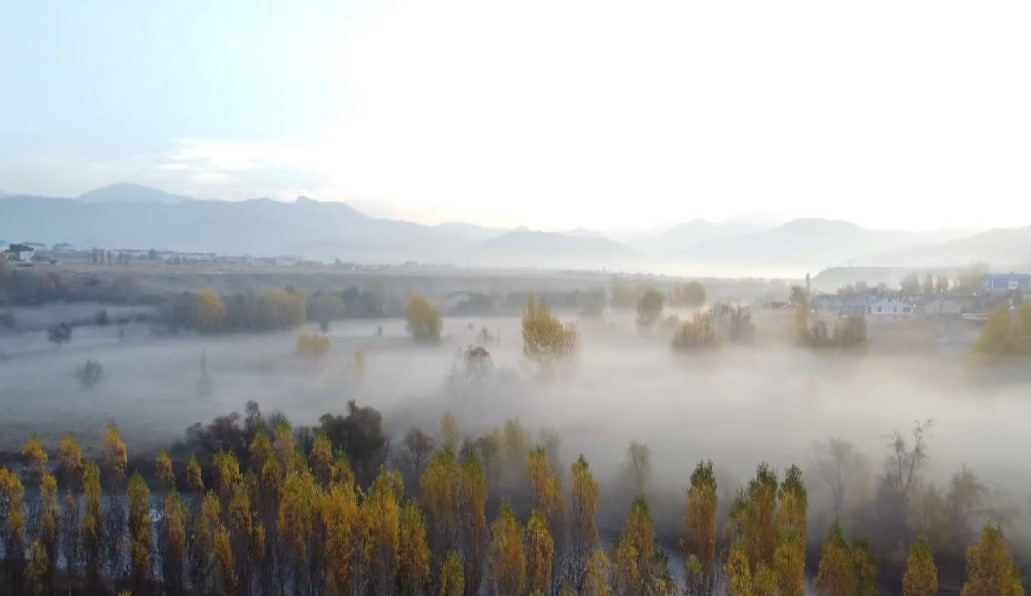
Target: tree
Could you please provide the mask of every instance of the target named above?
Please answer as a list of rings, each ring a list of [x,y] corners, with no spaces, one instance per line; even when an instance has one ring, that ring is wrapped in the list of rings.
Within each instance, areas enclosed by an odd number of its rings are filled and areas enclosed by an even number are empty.
[[[864,456],[858,452],[850,442],[835,438],[831,438],[825,443],[817,443],[814,447],[815,454],[811,472],[813,476],[823,481],[830,488],[832,503],[832,511],[835,518],[840,518],[843,512],[844,498],[850,483],[855,481],[856,477],[869,465]]]
[[[153,580],[152,525],[152,521],[150,513],[150,491],[145,481],[139,472],[135,472],[130,480],[128,489],[131,574],[132,584],[137,592],[145,592]]]
[[[850,550],[840,523],[835,521],[831,526],[829,535],[823,545],[815,583],[818,593],[822,596],[849,596],[854,593],[855,578],[854,571],[852,567]]]
[[[720,349],[722,340],[711,313],[695,313],[690,321],[686,321],[677,328],[672,341],[673,350],[681,352],[689,352]]]
[[[103,379],[104,371],[102,364],[99,361],[88,359],[83,366],[77,369],[76,374],[82,386],[86,389],[91,389],[97,385]]]
[[[687,514],[684,522],[685,528],[684,554],[686,575],[688,584],[694,594],[711,594],[715,588],[715,553],[717,534],[717,515],[718,505],[717,484],[711,461],[703,461],[698,464],[692,474],[687,495]],[[692,558],[696,563],[691,563]]]
[[[214,290],[207,288],[198,289],[195,295],[194,316],[193,324],[194,328],[202,333],[210,333],[221,331],[225,326],[227,318],[227,309],[221,298]]]
[[[752,578],[747,555],[745,551],[740,544],[735,544],[730,550],[726,565],[726,572],[728,576],[729,584],[728,596],[753,596]]]
[[[298,352],[303,356],[314,359],[319,359],[325,356],[329,352],[330,346],[330,340],[326,335],[318,333],[310,333],[307,331],[302,331],[298,337],[297,343],[298,347]]]
[[[431,304],[427,298],[420,294],[414,293],[409,296],[405,310],[407,322],[407,329],[417,343],[439,343],[442,324],[442,320],[439,310]]]
[[[167,493],[176,489],[175,477],[172,461],[166,449],[162,449],[156,458],[155,463],[155,472],[161,491]]]
[[[490,547],[489,567],[490,593],[499,596],[518,596],[525,593],[526,579],[526,557],[524,545],[524,530],[515,517],[514,509],[506,502],[501,507],[497,518],[491,525],[492,540]]]
[[[660,319],[665,298],[663,294],[655,288],[649,287],[644,290],[638,300],[636,309],[637,315],[636,322],[639,327],[646,328],[650,328]]]
[[[372,593],[386,593],[393,590],[398,568],[399,537],[401,512],[399,501],[402,490],[400,474],[395,471],[383,471],[378,475],[361,507],[362,518],[366,541],[366,566],[370,581],[370,589]]]
[[[655,541],[655,529],[647,501],[640,493],[634,500],[613,558],[613,575],[617,593],[633,596],[641,596],[655,594],[668,594],[672,592],[672,583],[664,554],[658,548]]]
[[[531,507],[542,515],[552,537],[557,536],[564,524],[565,519],[564,502],[562,491],[561,480],[551,467],[547,458],[547,454],[543,446],[539,446],[530,451],[527,467],[527,475],[530,487]]]
[[[567,360],[575,355],[578,345],[578,332],[573,324],[563,325],[550,311],[546,303],[530,295],[522,319],[523,354],[531,361],[541,364],[548,364],[553,362]]]
[[[966,555],[967,563],[967,579],[962,590],[963,596],[1023,596],[1024,590],[1019,571],[1012,561],[1004,536],[999,527],[988,525],[984,529],[977,543],[969,548]]]
[[[626,454],[626,459],[624,473],[632,485],[636,494],[643,494],[652,477],[653,473],[651,465],[651,451],[647,444],[634,441],[630,441]]]
[[[441,422],[441,442],[444,449],[457,453],[458,446],[461,438],[459,427],[456,417],[450,411],[446,411],[443,416]]]
[[[776,512],[779,485],[776,472],[764,462],[758,466],[756,475],[744,490],[740,491],[732,508],[731,516],[740,531],[744,549],[748,557],[750,569],[757,570],[760,564],[772,566],[777,543]]]
[[[451,551],[448,555],[441,569],[439,596],[464,596],[465,592],[465,587],[463,565],[462,561],[457,552]]]
[[[908,445],[906,439],[897,431],[888,436],[891,453],[887,459],[887,480],[901,494],[906,497],[918,478],[923,465],[928,459],[926,443],[926,435],[933,425],[933,420],[929,419],[923,422],[915,421],[912,433],[912,447]]]
[[[96,464],[89,461],[84,467],[83,484],[84,506],[80,531],[81,541],[87,578],[92,585],[96,585],[99,581],[103,551],[104,537],[104,517],[100,471]]]
[[[349,592],[355,571],[354,567],[357,559],[357,533],[359,526],[359,508],[353,487],[334,484],[321,500],[320,512],[324,533],[323,556],[324,563],[323,576],[329,593],[340,594]]]
[[[957,290],[965,294],[971,295],[980,292],[983,288],[984,276],[989,272],[989,268],[986,264],[978,263],[969,266],[960,271],[957,278],[958,285]]]
[[[204,489],[204,483],[202,477],[202,471],[198,461],[196,455],[193,455],[188,462],[187,467],[187,486],[196,493],[203,493]]]
[[[974,353],[982,356],[999,357],[1015,354],[1021,352],[1022,345],[1014,331],[1014,322],[1009,308],[1006,304],[1002,304],[991,313],[980,335],[973,345],[972,349]]]
[[[703,305],[707,298],[707,292],[705,287],[700,281],[691,281],[675,287],[670,291],[670,301],[675,307],[682,308],[697,308]]]
[[[612,591],[610,586],[611,564],[603,549],[597,548],[591,554],[585,565],[585,571],[583,581],[583,589],[579,593],[585,596],[612,596]]]
[[[283,569],[288,577],[293,579],[293,592],[297,593],[308,580],[309,560],[311,552],[314,522],[316,511],[318,489],[313,477],[305,470],[289,472],[283,485],[277,525]]]
[[[596,521],[599,502],[599,487],[590,470],[585,458],[581,455],[572,467],[572,484],[571,505],[569,515],[570,528],[569,555],[569,565],[574,589],[579,593],[583,593],[589,570],[588,565],[599,544],[599,537]]]
[[[919,294],[921,291],[921,282],[919,274],[916,272],[911,272],[904,277],[900,282],[900,289],[905,294]]]
[[[938,576],[930,544],[926,537],[920,536],[913,544],[909,552],[906,570],[903,579],[903,596],[934,596],[938,591]]]
[[[552,593],[551,588],[555,554],[555,544],[548,526],[547,518],[542,511],[535,509],[531,514],[526,531],[527,583],[527,593],[542,596]]]
[[[159,540],[163,581],[171,593],[179,593],[184,587],[184,575],[187,552],[187,535],[188,511],[185,503],[173,488],[165,499],[161,521]]]
[[[792,465],[786,472],[779,490],[779,499],[777,515],[778,541],[772,564],[777,580],[778,591],[785,596],[803,596],[805,585],[805,549],[807,542],[807,493],[800,468]]]
[[[426,593],[430,575],[430,563],[431,555],[427,541],[427,525],[421,510],[417,503],[413,501],[407,503],[402,511],[399,528],[398,567],[398,575],[399,593],[403,596],[419,596]]]
[[[48,328],[48,340],[53,343],[59,346],[70,341],[72,336],[72,330],[71,326],[63,322],[61,322]]]

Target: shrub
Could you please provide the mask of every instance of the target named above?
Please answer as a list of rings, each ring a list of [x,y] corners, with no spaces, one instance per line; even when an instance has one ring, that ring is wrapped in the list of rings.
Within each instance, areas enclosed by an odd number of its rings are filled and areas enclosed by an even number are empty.
[[[691,320],[680,325],[674,336],[672,344],[675,351],[685,352],[717,349],[722,345],[721,337],[711,312],[705,313],[696,313]]]
[[[749,309],[741,306],[735,307],[726,304],[720,303],[713,306],[709,311],[717,330],[721,337],[732,343],[745,343],[750,342],[754,339],[755,329]]]
[[[523,353],[529,359],[540,363],[568,359],[574,355],[578,346],[578,334],[576,328],[573,324],[563,325],[555,316],[551,314],[546,303],[542,301],[537,301],[535,297],[530,295],[522,320]]]
[[[311,333],[307,331],[303,331],[298,338],[298,351],[303,356],[319,359],[329,352],[330,345],[330,340],[326,335],[315,333]]]
[[[442,324],[442,320],[439,310],[431,304],[427,298],[419,294],[410,294],[406,307],[407,331],[411,333],[417,343],[439,343]]]
[[[53,326],[48,329],[48,340],[58,345],[71,341],[72,331],[71,326],[66,323],[62,322]]]
[[[108,312],[106,309],[100,311],[95,315],[94,320],[97,325],[104,326],[108,325],[110,322],[110,317]]]
[[[104,372],[103,367],[99,361],[91,360],[87,360],[85,364],[75,372],[81,384],[88,389],[97,385],[102,379]]]

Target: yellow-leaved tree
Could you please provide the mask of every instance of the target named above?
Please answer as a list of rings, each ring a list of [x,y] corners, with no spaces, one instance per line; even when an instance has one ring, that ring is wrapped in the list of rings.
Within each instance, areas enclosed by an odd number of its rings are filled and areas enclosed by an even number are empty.
[[[401,514],[399,530],[398,559],[398,583],[401,596],[420,596],[426,593],[430,576],[430,553],[427,541],[427,525],[421,510],[416,502],[410,501],[405,506]]]
[[[424,296],[413,292],[408,298],[405,311],[408,331],[417,343],[439,343],[442,326],[442,318],[438,309]]]
[[[491,593],[500,596],[519,596],[525,594],[526,584],[526,556],[524,542],[524,530],[516,518],[512,506],[505,502],[501,507],[497,518],[491,525],[492,540],[490,545],[489,572]]]
[[[1003,534],[998,526],[989,525],[985,527],[977,543],[969,548],[966,555],[967,563],[967,579],[962,590],[962,596],[1022,596],[1024,592],[1023,584],[1018,569],[1013,562]]]
[[[589,570],[589,563],[599,545],[599,537],[596,520],[599,503],[599,486],[592,474],[585,458],[582,454],[572,466],[572,490],[569,514],[569,566],[574,589],[578,593],[584,592]]]
[[[530,294],[522,319],[523,354],[530,360],[539,364],[548,364],[570,359],[575,355],[578,347],[579,339],[575,325],[571,324],[563,325],[550,311],[546,303],[542,300],[538,301],[534,296]]]
[[[906,571],[903,577],[903,596],[934,596],[938,591],[938,578],[937,569],[933,559],[933,554],[930,543],[926,537],[920,536],[913,544],[909,552]]]
[[[545,596],[551,593],[553,569],[555,562],[555,544],[548,527],[547,519],[543,512],[535,509],[532,513],[526,529],[527,593],[533,595]]]
[[[212,333],[224,329],[227,318],[227,309],[219,294],[208,288],[198,289],[195,295],[194,316],[194,328],[203,333]]]
[[[700,594],[711,594],[715,587],[715,552],[717,533],[717,515],[718,503],[717,484],[711,461],[703,461],[698,464],[691,476],[690,485],[687,496],[687,513],[685,521],[685,560],[686,580],[691,593]]]

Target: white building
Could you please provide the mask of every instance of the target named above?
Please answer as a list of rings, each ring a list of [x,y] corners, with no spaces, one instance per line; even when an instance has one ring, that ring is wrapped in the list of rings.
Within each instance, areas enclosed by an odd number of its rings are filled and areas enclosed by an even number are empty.
[[[868,320],[899,320],[908,319],[913,316],[913,305],[894,298],[885,298],[867,305],[866,312],[866,316]]]

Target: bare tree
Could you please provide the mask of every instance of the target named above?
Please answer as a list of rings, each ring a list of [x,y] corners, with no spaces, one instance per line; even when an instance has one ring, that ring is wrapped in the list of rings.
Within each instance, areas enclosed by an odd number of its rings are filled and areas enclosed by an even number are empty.
[[[887,461],[887,480],[902,494],[908,496],[909,490],[919,478],[919,473],[923,465],[929,458],[926,445],[927,434],[934,424],[930,418],[922,422],[916,421],[912,430],[912,443],[908,443],[905,437],[898,430],[886,436],[890,452]]]
[[[818,443],[814,446],[815,456],[812,465],[812,476],[821,480],[827,485],[831,493],[833,514],[835,518],[840,518],[843,509],[844,499],[850,484],[860,475],[868,463],[865,457],[855,449],[854,445],[846,440],[831,437],[826,443]]]

